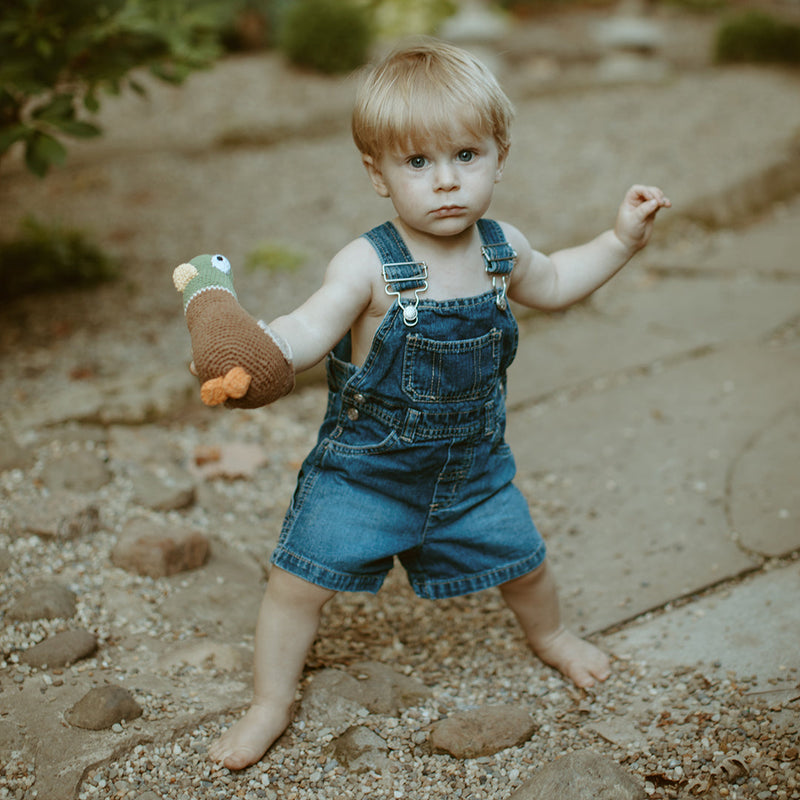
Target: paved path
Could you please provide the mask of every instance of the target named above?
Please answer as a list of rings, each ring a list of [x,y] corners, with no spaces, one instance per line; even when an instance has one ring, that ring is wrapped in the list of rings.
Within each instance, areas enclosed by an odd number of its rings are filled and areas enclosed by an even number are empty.
[[[745,230],[726,232],[689,249],[678,243],[649,254],[596,296],[591,305],[554,320],[527,322],[511,382],[509,435],[517,453],[521,482],[535,506],[541,505],[553,560],[562,581],[567,616],[577,625],[593,632],[636,620],[607,640],[613,651],[675,663],[700,661],[771,679],[800,666],[800,566],[790,557],[800,550],[800,338],[800,203],[795,201]],[[635,619],[650,609],[661,609],[643,621]]]

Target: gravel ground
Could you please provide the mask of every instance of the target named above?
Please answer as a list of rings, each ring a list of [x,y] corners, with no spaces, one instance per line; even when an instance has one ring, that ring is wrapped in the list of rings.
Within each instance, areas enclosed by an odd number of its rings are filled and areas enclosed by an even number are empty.
[[[773,692],[755,686],[755,677],[730,675],[721,681],[712,665],[665,672],[633,655],[615,661],[613,676],[594,692],[578,691],[531,657],[497,591],[432,604],[415,598],[400,571],[394,571],[380,595],[337,596],[329,605],[306,671],[306,681],[322,668],[368,660],[381,661],[433,688],[433,698],[394,717],[371,713],[353,722],[373,730],[387,742],[392,770],[354,774],[335,760],[331,745],[337,733],[308,719],[296,721],[263,762],[238,775],[211,765],[206,759],[207,746],[239,713],[209,718],[167,741],[145,742],[87,773],[78,798],[190,800],[196,798],[415,798],[454,797],[503,800],[541,767],[567,752],[589,748],[612,758],[643,779],[648,797],[800,798],[797,714],[800,695],[785,693],[786,681],[800,681],[796,668],[789,670]],[[146,579],[109,567],[115,535],[104,532],[90,538],[64,542],[0,537],[0,552],[6,552],[5,591],[12,596],[42,577],[55,576],[79,595],[76,624],[98,634],[102,655],[50,673],[19,664],[15,653],[59,630],[59,621],[7,624],[0,635],[1,668],[9,670],[12,682],[41,681],[43,693],[72,674],[87,673],[135,688],[140,667],[117,646],[127,637],[143,636],[179,643],[192,635],[164,617],[159,608],[178,584],[168,579]],[[206,416],[206,424],[173,424],[162,431],[166,451],[191,453],[208,440],[224,441],[245,431],[275,455],[252,479],[216,484],[233,506],[276,527],[294,480],[286,465],[302,458],[314,430],[306,421],[320,412],[326,393],[314,387],[264,413]],[[426,734],[431,723],[459,710],[503,702],[528,708],[539,726],[531,741],[488,757],[463,761],[429,752]],[[115,472],[120,457],[112,444],[56,440],[39,443],[34,468],[3,473],[0,491],[6,496],[35,495],[42,466],[55,456],[82,447],[96,448]],[[137,694],[146,721],[190,710],[203,719],[204,698],[193,691],[193,667],[182,667],[182,694]],[[100,495],[104,531],[117,530],[131,512],[130,485],[122,469]],[[36,797],[27,763],[12,760],[6,767],[0,798]],[[125,621],[108,605],[107,596],[119,589],[133,595],[151,611]],[[206,532],[214,523],[199,506],[181,519]],[[230,534],[228,545],[253,553],[256,540]]]

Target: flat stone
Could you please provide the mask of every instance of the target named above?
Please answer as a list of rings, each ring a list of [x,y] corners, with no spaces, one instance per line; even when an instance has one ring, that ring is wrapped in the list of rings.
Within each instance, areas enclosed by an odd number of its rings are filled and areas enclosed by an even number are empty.
[[[93,492],[99,490],[111,480],[112,474],[104,460],[93,452],[86,450],[81,450],[58,458],[46,464],[42,472],[42,480],[45,486],[52,491],[65,490],[73,492]]]
[[[0,416],[0,472],[12,469],[25,469],[30,463],[32,459],[31,455],[27,450],[20,446],[6,424],[3,418]]]
[[[419,681],[397,672],[388,665],[378,662],[362,662],[349,667],[349,673],[357,679],[357,685],[350,685],[354,692],[352,699],[358,699],[370,712],[378,714],[397,715],[404,709],[418,704],[432,696],[432,690]]]
[[[519,355],[509,371],[509,407],[588,383],[625,370],[637,370],[643,365],[672,359],[679,353],[698,352],[730,342],[746,342],[770,336],[775,329],[795,316],[800,305],[800,285],[789,283],[697,280],[680,277],[643,277],[631,263],[631,274],[623,272],[608,286],[593,295],[590,306],[571,309],[563,316],[551,319],[538,317],[523,321]],[[529,353],[535,353],[536,369],[530,369]]]
[[[65,719],[71,726],[91,730],[101,730],[111,728],[114,724],[132,720],[138,718],[143,713],[141,708],[129,690],[119,685],[108,685],[90,690],[87,694],[65,713]]]
[[[659,264],[664,267],[689,264],[693,269],[708,275],[731,273],[752,276],[783,276],[795,278],[800,274],[800,260],[796,258],[797,220],[800,215],[800,197],[795,196],[764,219],[755,224],[735,229],[721,229],[694,242],[677,240],[671,245],[667,244],[658,255]],[[791,291],[795,284],[786,281],[775,288]],[[754,282],[748,282],[749,288],[758,289],[759,285]],[[708,311],[715,312],[710,306]]]
[[[31,621],[41,619],[55,619],[59,618],[68,619],[74,616],[76,609],[76,596],[71,590],[56,582],[49,582],[36,585],[22,592],[14,601],[8,611],[8,619],[22,621]]]
[[[241,640],[252,635],[265,589],[264,569],[252,555],[214,540],[210,547],[210,555],[202,569],[182,573],[174,578],[170,593],[161,604],[160,611],[166,620],[182,629],[194,629],[202,631],[216,641],[223,633],[225,640]]]
[[[135,518],[126,525],[117,544],[112,551],[111,560],[115,565],[128,571],[154,578],[167,576],[199,568],[207,561],[210,551],[210,543],[206,536],[196,531],[186,528],[168,527],[143,518]]]
[[[159,667],[168,668],[184,665],[227,672],[235,672],[245,667],[245,658],[242,649],[224,643],[203,639],[203,640],[170,648],[159,660]]]
[[[23,749],[25,738],[18,725],[11,721],[0,719],[0,758],[6,761],[10,759],[12,751]]]
[[[54,635],[20,654],[20,660],[24,663],[41,668],[46,667],[51,669],[70,665],[93,654],[97,648],[97,639],[93,633],[83,630],[69,630]]]
[[[510,796],[509,800],[602,800],[642,800],[645,796],[643,785],[614,761],[588,750],[567,754],[540,770],[532,779],[521,786]]]
[[[388,747],[384,739],[368,728],[361,726],[352,726],[334,741],[333,756],[351,772],[356,774],[373,770],[380,773],[392,768],[392,761],[387,757]]]
[[[800,547],[800,407],[796,407],[774,419],[748,442],[733,465],[730,481],[730,514],[733,527],[742,544],[749,549],[770,557],[787,555]]]
[[[169,511],[183,509],[193,504],[195,500],[195,491],[194,478],[185,470],[176,464],[165,464],[158,467],[136,470],[133,475],[134,501],[140,505],[155,511]]]
[[[36,403],[18,405],[8,413],[9,423],[19,428],[26,429],[51,426],[70,421],[107,425],[114,424],[145,424],[185,406],[197,391],[196,380],[187,370],[168,369],[155,372],[136,372],[118,377],[91,381],[85,384],[70,384],[60,393],[38,399]]]
[[[126,464],[134,464],[151,466],[163,464],[167,462],[178,462],[183,455],[181,449],[176,444],[169,441],[164,435],[164,428],[157,425],[113,425],[108,430],[108,451],[113,460]]]
[[[465,759],[487,756],[509,747],[519,746],[530,738],[538,726],[528,712],[516,706],[502,705],[498,706],[487,706],[454,714],[434,724],[431,730],[430,743],[435,753],[447,753],[457,758]]]
[[[532,503],[534,517],[547,539],[553,567],[562,586],[562,601],[568,623],[584,632],[599,630],[759,566],[761,558],[742,549],[732,534],[728,510],[728,474],[740,453],[786,407],[786,398],[800,397],[800,353],[744,343],[728,350],[708,352],[619,382],[589,388],[568,403],[553,402],[540,409],[531,408],[509,415],[508,440],[513,443],[518,469],[517,483]]]
[[[357,679],[340,670],[330,668],[319,671],[305,690],[298,713],[298,720],[312,720],[320,726],[330,728],[335,731],[344,731],[358,719],[369,714],[368,710],[359,699],[359,683]]]
[[[791,565],[749,577],[723,592],[703,597],[670,612],[639,623],[633,623],[619,632],[603,638],[603,645],[617,655],[639,658],[646,653],[648,662],[662,664],[667,668],[700,664],[724,677],[731,672],[744,676],[756,676],[761,686],[770,689],[770,681],[785,678],[791,687],[797,683],[787,671],[800,663],[800,603],[796,602],[800,588],[800,564]]]
[[[32,500],[11,499],[9,506],[11,512],[9,520],[0,526],[1,531],[12,536],[23,536],[34,535],[46,538],[72,539],[94,533],[100,529],[100,512],[94,501],[68,491],[56,491]]]

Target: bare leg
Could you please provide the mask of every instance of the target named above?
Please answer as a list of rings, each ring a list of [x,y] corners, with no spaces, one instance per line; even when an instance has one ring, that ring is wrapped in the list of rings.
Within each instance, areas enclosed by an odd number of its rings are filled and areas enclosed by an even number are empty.
[[[218,739],[209,749],[209,758],[234,771],[258,762],[290,723],[296,688],[301,676],[307,653],[316,635],[322,607],[335,594],[273,566],[259,614],[256,631],[254,662],[254,699],[246,714]]]
[[[557,591],[552,575],[546,561],[536,570],[500,586],[503,597],[517,618],[534,653],[544,662],[554,667],[580,687],[589,688],[599,681],[604,681],[610,675],[610,663],[608,657],[601,650],[565,629],[561,622]]]

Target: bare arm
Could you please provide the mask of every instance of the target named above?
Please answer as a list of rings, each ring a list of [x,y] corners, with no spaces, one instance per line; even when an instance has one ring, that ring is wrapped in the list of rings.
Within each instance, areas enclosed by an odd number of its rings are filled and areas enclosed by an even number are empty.
[[[614,229],[606,231],[583,245],[558,251],[548,256],[532,249],[520,234],[512,229],[510,239],[520,258],[508,293],[512,299],[528,307],[549,310],[562,309],[586,297],[613,277],[649,240],[658,209],[672,205],[659,188],[636,185],[628,190],[620,207]]]
[[[287,341],[291,348],[293,365],[296,372],[300,372],[318,363],[340,340],[367,307],[371,299],[373,267],[370,261],[370,255],[374,259],[372,248],[363,240],[356,240],[339,252],[329,264],[321,287],[298,308],[270,323],[270,327]]]

